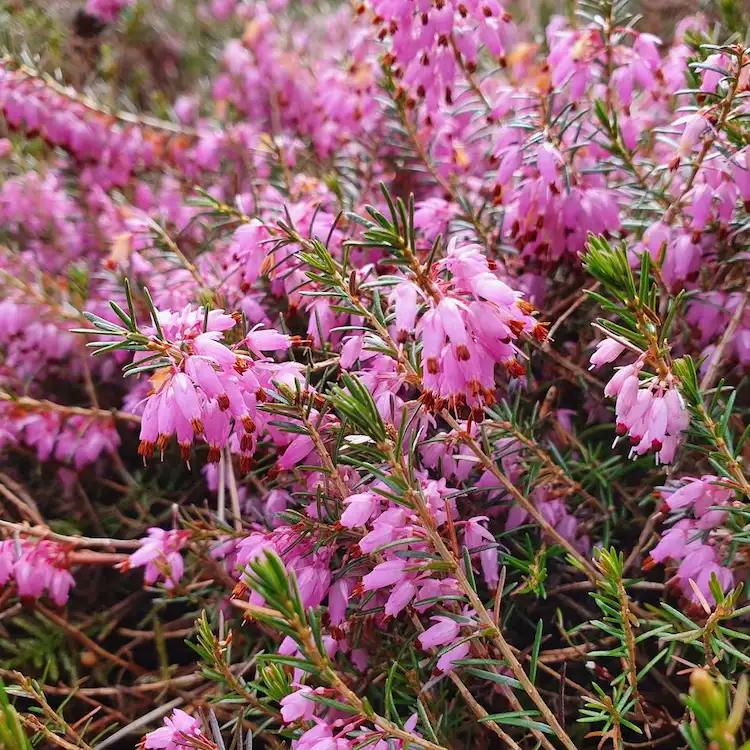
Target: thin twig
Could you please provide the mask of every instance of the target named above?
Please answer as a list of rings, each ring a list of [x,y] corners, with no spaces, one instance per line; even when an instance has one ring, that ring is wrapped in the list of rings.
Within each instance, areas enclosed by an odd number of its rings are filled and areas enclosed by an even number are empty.
[[[45,526],[37,527],[31,527],[21,524],[11,522],[0,519],[0,528],[5,528],[15,533],[54,541],[74,547],[109,547],[125,549],[136,549],[141,546],[138,540],[125,540],[109,538],[99,538],[79,536],[68,536],[54,532]]]
[[[225,457],[225,464],[228,475],[228,480],[229,493],[231,501],[235,531],[240,532],[242,529],[242,523],[239,498],[237,484],[231,455],[228,444],[224,447]]]
[[[742,319],[750,294],[750,276],[749,276],[741,298],[724,333],[721,338],[716,348],[709,358],[709,366],[700,384],[701,391],[705,393],[712,388],[717,374],[722,362],[724,353],[727,347],[734,335]]]
[[[147,671],[138,665],[127,661],[108,651],[83,633],[76,627],[38,602],[37,602],[34,607],[54,624],[61,628],[87,648],[95,653],[102,658],[128,670],[138,676],[143,676],[147,674]]]
[[[184,698],[178,697],[156,708],[125,726],[97,744],[94,750],[102,750],[131,735],[139,731],[144,727],[148,726],[153,720],[161,718],[171,710],[180,706],[185,702]]]
[[[23,409],[30,409],[36,411],[51,411],[72,416],[79,416],[102,419],[113,419],[137,424],[141,424],[141,417],[132,413],[115,410],[107,410],[63,405],[45,399],[39,400],[23,396],[17,396],[0,390],[0,402],[10,402]]]

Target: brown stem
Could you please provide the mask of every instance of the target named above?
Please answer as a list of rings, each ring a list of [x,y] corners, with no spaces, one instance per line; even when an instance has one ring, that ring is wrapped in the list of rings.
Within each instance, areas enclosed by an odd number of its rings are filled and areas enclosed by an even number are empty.
[[[98,538],[78,536],[68,536],[53,532],[44,525],[32,527],[7,521],[0,519],[0,527],[19,534],[55,541],[73,547],[110,547],[124,549],[137,549],[142,545],[136,540],[124,540],[108,538]]]
[[[750,496],[750,484],[744,474],[742,468],[724,439],[720,434],[720,428],[709,414],[701,400],[697,408],[700,418],[708,432],[710,433],[715,446],[719,452],[725,456],[727,460],[727,468],[745,496]]]
[[[626,666],[628,673],[628,680],[635,703],[637,713],[641,719],[645,719],[638,687],[636,646],[632,626],[632,619],[635,619],[630,610],[628,596],[621,578],[617,582],[618,597],[620,602],[621,616],[625,635],[625,639],[628,655],[626,662]]]
[[[300,413],[301,420],[310,437],[313,442],[316,452],[320,458],[327,475],[331,478],[336,493],[341,501],[345,499],[350,495],[349,489],[340,474],[337,467],[335,466],[318,430],[309,418],[303,408]]]
[[[321,678],[332,686],[362,717],[366,717],[387,736],[404,741],[407,745],[415,745],[421,747],[425,750],[448,750],[444,747],[402,729],[389,720],[373,712],[344,681],[330,663],[327,656],[319,651],[309,628],[295,616],[287,622],[298,634],[302,646],[302,650],[319,670]],[[233,604],[245,610],[247,615],[251,617],[255,613],[277,617],[284,617],[275,610],[252,605],[245,601],[232,600]]]
[[[64,619],[37,602],[35,606],[37,610],[53,623],[64,630],[88,649],[104,659],[113,663],[129,671],[138,676],[143,676],[149,673],[146,670],[134,663],[127,661],[116,655],[108,651],[102,647]]]
[[[514,652],[464,573],[459,562],[449,550],[435,526],[434,520],[419,491],[410,487],[405,493],[405,497],[418,514],[435,550],[449,567],[463,593],[476,613],[480,622],[487,630],[487,636],[498,649],[511,670],[548,724],[568,750],[576,750],[575,746],[555,716],[530,680]],[[393,474],[408,482],[408,474],[390,449],[389,461]]]
[[[62,405],[48,400],[39,400],[23,396],[17,396],[0,390],[0,402],[10,402],[23,409],[30,409],[36,411],[50,411],[72,416],[80,416],[101,419],[110,419],[137,424],[141,424],[141,417],[130,413],[121,411],[79,407]]]
[[[541,528],[574,558],[582,570],[593,581],[599,580],[600,575],[591,563],[566,539],[561,536],[546,520],[531,500],[521,493],[496,464],[482,449],[475,439],[465,431],[461,427],[455,419],[447,410],[443,410],[441,416],[472,451],[482,464],[500,483],[519,505],[539,524]]]
[[[509,422],[492,421],[484,423],[488,426],[495,426],[504,432],[510,434],[521,443],[539,460],[543,463],[547,471],[552,474],[558,482],[567,486],[572,493],[579,495],[588,503],[596,507],[607,515],[611,512],[601,504],[598,498],[594,497],[564,471],[541,446]]]

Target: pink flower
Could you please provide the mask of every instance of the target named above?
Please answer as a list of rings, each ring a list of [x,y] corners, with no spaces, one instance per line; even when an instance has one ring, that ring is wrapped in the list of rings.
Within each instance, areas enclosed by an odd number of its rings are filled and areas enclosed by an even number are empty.
[[[612,339],[606,338],[597,344],[596,352],[591,356],[589,369],[597,368],[614,361],[625,351],[625,346]]]
[[[314,727],[308,730],[297,740],[292,743],[293,750],[352,750],[355,743],[351,742],[344,737],[335,737],[330,726],[321,722]]]
[[[190,750],[189,739],[194,738],[207,739],[202,736],[199,719],[192,717],[180,709],[174,709],[171,716],[164,719],[165,726],[148,733],[141,742],[142,747],[148,750],[156,749],[173,750]]]
[[[712,506],[718,506],[727,504],[732,496],[732,490],[719,484],[719,478],[712,475],[706,475],[698,479],[686,477],[687,483],[676,490],[665,490],[665,499],[671,510],[686,508],[692,506],[695,517],[700,518],[709,513]]]
[[[134,0],[87,0],[86,10],[92,15],[99,17],[102,21],[109,22],[114,21],[123,9],[134,3]]]
[[[371,591],[395,584],[405,577],[406,561],[399,559],[393,559],[380,563],[368,574],[363,577],[363,591]]]
[[[11,540],[5,540],[0,543],[0,586],[4,586],[8,581],[12,575],[16,556],[15,551],[15,543]]]
[[[141,546],[137,551],[130,555],[123,568],[145,567],[144,579],[146,584],[152,585],[161,577],[164,582],[165,588],[170,589],[174,588],[182,576],[184,569],[184,563],[180,551],[187,541],[190,532],[175,530],[168,531],[160,528],[151,527],[148,531],[148,536],[140,540]]]
[[[304,458],[310,454],[314,447],[312,439],[306,435],[298,435],[287,447],[283,455],[279,459],[277,463],[280,469],[289,470],[299,463],[302,463]]]
[[[193,346],[197,354],[207,357],[215,361],[222,367],[232,367],[236,360],[236,355],[223,344],[216,340],[216,333],[212,332],[208,332],[198,335],[193,341]]]
[[[57,607],[67,604],[70,590],[75,583],[74,579],[67,567],[68,563],[66,553],[57,543],[44,540],[37,543],[26,541],[19,543],[20,555],[15,561],[16,543],[9,540],[0,545],[0,585],[7,583],[11,577],[15,582],[19,597],[25,598],[40,598],[46,591]]]
[[[627,381],[632,389],[633,386],[630,380],[640,369],[637,365],[629,365],[619,368],[605,386],[604,395],[608,397],[618,396]],[[638,382],[636,377],[635,385],[636,389]]]
[[[480,549],[479,554],[485,583],[489,588],[494,589],[499,579],[499,563],[497,551],[497,542],[491,532],[481,525],[479,521],[488,521],[485,516],[470,519],[466,522],[464,541],[470,551]]]
[[[343,526],[349,528],[353,528],[357,526],[363,526],[369,519],[373,513],[378,502],[377,498],[374,494],[366,492],[352,495],[344,500],[347,507],[341,516],[340,521]]]
[[[655,562],[660,563],[669,559],[676,560],[680,560],[686,555],[687,541],[691,533],[692,523],[688,520],[684,520],[679,522],[665,532],[659,542],[651,551],[649,557]]]
[[[441,655],[436,664],[436,669],[443,673],[447,673],[453,670],[456,666],[455,662],[463,659],[469,654],[470,646],[469,642],[464,642],[452,647],[448,651]]]
[[[663,381],[654,376],[642,380],[638,377],[644,363],[644,355],[635,364],[620,368],[605,386],[604,395],[617,397],[615,409],[618,436],[630,435],[631,455],[643,455],[648,452],[653,452],[658,463],[672,463],[682,434],[689,424],[689,414],[677,389],[672,374],[668,373]]]
[[[332,625],[340,625],[346,618],[346,613],[348,604],[354,585],[352,578],[341,578],[331,585],[328,595],[329,613]]]
[[[186,374],[178,373],[173,378],[174,405],[191,425],[194,431],[199,434],[204,431],[201,406],[194,386]],[[170,435],[174,428],[169,420],[171,416],[166,416],[164,429],[159,428],[160,434]],[[161,401],[161,409],[166,415],[170,415],[172,407],[167,398]]]
[[[410,282],[401,282],[395,289],[393,293],[393,297],[395,301],[395,308],[397,335],[397,339],[401,342],[406,341],[409,335],[413,333],[417,315],[418,307],[418,295],[416,286]]]
[[[689,156],[702,135],[709,125],[701,114],[696,114],[687,119],[679,144],[678,155],[683,158]]]
[[[435,616],[430,619],[436,623],[423,632],[418,638],[421,646],[425,649],[442,646],[455,640],[458,635],[461,626],[459,622],[451,618],[443,616]]]
[[[704,64],[713,69],[704,69],[701,71],[702,75],[702,81],[700,90],[704,92],[715,92],[721,79],[728,75],[727,68],[729,61],[726,55],[722,53],[715,53],[707,57]]]
[[[261,357],[266,352],[287,350],[293,342],[293,337],[281,333],[272,329],[268,329],[256,328],[249,333],[244,340],[244,342],[250,351]]]
[[[413,599],[416,592],[416,585],[413,579],[406,579],[399,582],[394,586],[388,599],[385,605],[385,614],[390,617],[396,617],[409,603]]]
[[[312,719],[317,703],[305,697],[313,693],[312,689],[302,685],[298,690],[282,698],[280,702],[282,719],[287,723],[291,723],[298,720],[308,721]]]

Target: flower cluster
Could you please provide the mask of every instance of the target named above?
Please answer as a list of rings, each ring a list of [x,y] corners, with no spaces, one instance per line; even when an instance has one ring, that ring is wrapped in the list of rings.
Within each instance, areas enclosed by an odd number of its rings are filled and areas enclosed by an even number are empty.
[[[144,580],[146,584],[151,585],[161,578],[166,589],[172,589],[179,583],[184,571],[184,563],[180,551],[188,540],[189,534],[184,531],[175,530],[169,531],[159,528],[149,528],[147,537],[141,540],[141,548],[130,555],[126,562],[120,566],[122,570],[127,570],[140,567],[144,567]]]
[[[641,455],[653,451],[658,462],[666,464],[673,462],[678,447],[681,435],[689,423],[688,413],[672,374],[668,372],[665,377],[654,376],[641,378],[645,357],[641,356],[635,363],[620,367],[604,388],[604,396],[616,397],[617,437],[628,436],[631,444],[631,455]],[[599,348],[594,356],[600,362],[607,349]]]
[[[481,415],[482,405],[495,403],[495,364],[501,364],[510,377],[523,376],[525,369],[515,356],[520,352],[516,342],[523,333],[542,341],[546,336],[546,329],[530,314],[534,309],[515,291],[492,271],[487,258],[478,244],[461,244],[452,239],[446,251],[446,257],[435,264],[435,272],[446,271],[450,274],[450,283],[442,283],[439,278],[425,288],[430,293],[423,313],[417,317],[427,292],[411,279],[398,283],[392,294],[395,316],[396,340],[406,342],[411,331],[420,339],[424,388],[422,399],[427,408],[438,411],[446,406],[467,405]]]
[[[0,313],[0,650],[57,694],[66,678],[88,680],[85,691],[70,690],[64,723],[53,728],[55,709],[42,705],[49,735],[96,747],[114,720],[143,728],[142,750],[204,750],[251,745],[239,733],[252,726],[254,742],[308,749],[582,746],[577,719],[598,724],[589,736],[618,744],[677,744],[681,670],[662,669],[666,654],[734,679],[738,664],[750,662],[743,595],[750,539],[746,372],[750,359],[749,221],[750,139],[747,129],[750,58],[742,23],[721,3],[725,26],[698,16],[680,21],[667,43],[639,25],[623,0],[586,0],[568,12],[495,0],[371,0],[333,7],[275,0],[135,3],[128,0],[89,0],[73,25],[96,25],[78,41],[99,48],[91,75],[41,56],[0,60]],[[167,28],[181,43],[175,78],[149,63]],[[84,613],[75,596],[64,613],[26,605],[44,596],[65,607],[75,577],[93,597]],[[147,698],[184,701],[154,730]],[[574,652],[597,661],[593,679],[582,659],[559,660]],[[21,694],[46,700],[30,682]],[[111,681],[128,674],[122,697]],[[136,69],[139,86],[120,85]]]
[[[155,329],[151,331],[151,348],[163,353],[170,366],[158,370],[151,378],[152,391],[145,400],[141,425],[139,454],[146,458],[152,454],[156,445],[163,452],[171,436],[175,434],[184,460],[189,460],[192,442],[196,436],[202,436],[209,445],[208,462],[219,462],[222,449],[232,433],[239,445],[243,461],[249,462],[254,451],[258,401],[266,398],[264,389],[278,373],[278,368],[264,356],[269,352],[287,349],[291,342],[290,337],[269,329],[255,329],[249,332],[240,343],[246,347],[244,353],[223,343],[220,339],[235,326],[235,319],[219,310],[206,311],[188,306],[179,313],[164,312],[157,315],[160,330],[165,339],[154,340]],[[233,423],[242,427],[241,435],[230,430]]]
[[[202,734],[200,720],[189,715],[184,711],[178,708],[173,711],[170,717],[164,718],[164,726],[149,733],[143,739],[140,746],[148,750],[161,749],[168,750],[186,750],[194,746],[194,741],[198,739],[206,741]]]
[[[46,540],[37,542],[18,542],[14,540],[6,540],[0,543],[0,585],[4,586],[12,581],[19,596],[25,599],[39,599],[46,593],[57,606],[64,606],[68,600],[70,590],[75,582],[70,572],[66,551],[61,545]]]
[[[734,581],[732,570],[720,564],[724,553],[721,546],[725,540],[719,530],[728,513],[722,508],[729,503],[733,493],[731,488],[722,485],[718,477],[711,475],[706,475],[698,479],[686,476],[683,486],[666,488],[663,493],[667,507],[679,518],[665,532],[662,539],[650,552],[650,560],[656,563],[671,561],[679,564],[676,575],[681,588],[689,598],[697,602],[697,594],[693,585],[713,603],[714,598],[707,585],[714,574],[724,590],[730,589]]]

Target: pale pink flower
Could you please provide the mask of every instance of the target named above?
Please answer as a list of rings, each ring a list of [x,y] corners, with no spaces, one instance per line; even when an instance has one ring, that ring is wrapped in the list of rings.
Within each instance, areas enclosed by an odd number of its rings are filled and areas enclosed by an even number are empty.
[[[137,551],[130,555],[123,567],[127,569],[137,567],[145,567],[144,580],[147,585],[154,584],[159,578],[163,579],[165,588],[172,589],[177,585],[184,571],[184,563],[180,551],[188,540],[189,532],[177,530],[168,530],[153,527],[148,530],[148,536],[140,540],[141,546]]]
[[[170,750],[189,750],[190,746],[189,742],[191,738],[200,738],[204,743],[209,741],[202,735],[199,719],[192,717],[180,709],[174,709],[172,715],[164,719],[164,726],[149,733],[142,739],[141,746],[147,750],[157,749]]]
[[[606,338],[597,344],[596,351],[590,358],[590,365],[589,369],[597,368],[614,361],[624,352],[626,347],[613,339]]]
[[[300,686],[299,689],[282,698],[280,702],[282,719],[287,723],[291,723],[297,720],[310,721],[315,713],[316,703],[306,697],[314,692],[312,689],[306,686]]]

